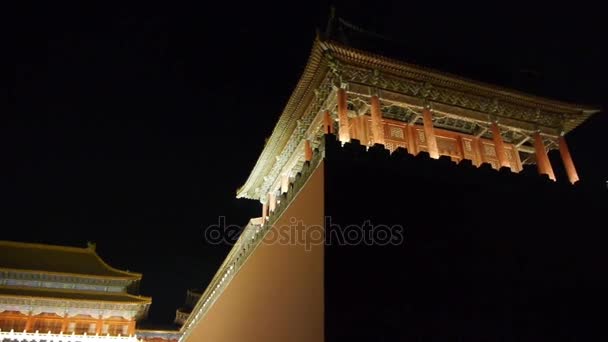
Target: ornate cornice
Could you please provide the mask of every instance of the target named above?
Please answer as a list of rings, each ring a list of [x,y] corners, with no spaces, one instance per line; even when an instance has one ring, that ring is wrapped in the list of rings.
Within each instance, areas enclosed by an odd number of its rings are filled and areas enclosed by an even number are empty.
[[[305,113],[300,119],[296,120],[296,124],[294,129],[291,134],[287,143],[277,158],[271,169],[264,178],[264,182],[258,187],[254,193],[255,198],[259,198],[263,200],[263,195],[269,192],[274,184],[276,184],[281,172],[299,146],[317,114],[325,107],[324,105],[327,101],[332,90],[335,78],[329,73],[315,93],[315,98]]]
[[[0,311],[17,311],[27,313],[38,314],[44,312],[56,313],[61,316],[67,315],[70,316],[75,316],[79,314],[89,314],[95,317],[100,316],[106,318],[114,316],[119,316],[131,319],[139,319],[146,316],[149,308],[150,303],[128,303],[106,302],[83,301],[59,299],[12,297],[0,297]]]
[[[23,270],[4,268],[0,268],[0,279],[13,279],[26,280],[45,281],[61,283],[72,283],[98,285],[109,286],[117,286],[126,287],[132,283],[137,281],[140,279],[130,279],[99,276],[92,276],[77,274],[59,273],[28,270]]]
[[[362,67],[370,71],[368,81],[372,85],[382,85],[382,73],[414,81],[429,89],[436,88],[450,89],[461,95],[477,96],[485,99],[484,106],[490,111],[494,103],[509,104],[513,110],[526,108],[526,112],[536,113],[539,109],[540,115],[563,114],[579,118],[586,119],[592,114],[599,112],[599,108],[549,99],[524,93],[519,91],[468,79],[447,73],[407,63],[356,49],[331,41],[324,41],[320,43],[336,59],[341,61],[343,65],[352,65]],[[426,97],[423,92],[422,97]]]
[[[87,309],[88,310],[114,310],[133,312],[133,316],[142,317],[146,315],[151,302],[151,297],[136,296],[125,293],[83,292],[52,289],[36,289],[32,293],[32,290],[27,288],[9,287],[3,287],[3,292],[0,296],[0,307],[18,307],[25,308],[30,311],[34,311],[44,307],[51,308],[62,308],[62,310]]]
[[[306,66],[300,79],[281,115],[252,172],[243,186],[237,190],[237,198],[241,198],[260,199],[260,194],[263,194],[263,187],[268,185],[267,181],[262,178],[271,172],[271,171],[286,145],[288,144],[293,132],[296,128],[297,120],[301,118],[305,111],[309,106],[311,101],[315,96],[315,91],[326,76],[328,68],[327,61],[323,55],[323,51],[317,39],[314,44]],[[274,168],[275,173],[278,167]]]
[[[78,308],[113,309],[131,309],[135,307],[142,307],[150,304],[152,301],[127,302],[96,300],[69,299],[63,298],[39,298],[35,297],[13,296],[2,295],[0,298],[0,305],[6,304],[7,305],[13,304],[31,306],[33,307],[38,306],[49,306],[72,307]]]
[[[81,279],[82,282],[96,283],[116,281],[122,283],[131,283],[136,282],[141,280],[142,276],[139,274],[133,274],[133,277],[119,277],[113,276],[93,275],[72,273],[62,272],[54,272],[39,270],[28,270],[5,268],[0,268],[0,272],[11,272],[15,274],[20,273],[27,273],[36,274],[40,277],[61,277],[75,279]]]

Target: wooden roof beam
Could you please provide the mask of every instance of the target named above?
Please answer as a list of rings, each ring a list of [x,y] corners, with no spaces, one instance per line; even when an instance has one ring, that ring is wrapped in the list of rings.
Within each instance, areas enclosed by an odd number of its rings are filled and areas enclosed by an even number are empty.
[[[524,144],[526,142],[532,138],[528,135],[524,135],[526,136],[520,141],[516,144],[515,145],[516,148],[518,148]]]
[[[475,137],[479,138],[480,137],[488,131],[489,127],[486,127],[479,125],[482,129],[481,131],[475,134]]]

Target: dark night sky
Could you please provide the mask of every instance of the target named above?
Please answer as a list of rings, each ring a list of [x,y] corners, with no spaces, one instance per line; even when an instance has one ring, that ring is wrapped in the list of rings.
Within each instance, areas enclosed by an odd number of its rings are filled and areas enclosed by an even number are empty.
[[[329,2],[295,1],[280,6],[253,2],[241,4],[226,1],[212,5],[161,7],[35,7],[17,16],[16,83],[7,90],[18,110],[5,116],[7,122],[0,127],[6,176],[2,177],[2,239],[85,246],[86,241],[97,241],[99,254],[112,266],[144,273],[142,293],[153,297],[150,322],[169,323],[189,287],[205,287],[227,252],[228,246],[210,246],[203,241],[202,228],[225,216],[230,224],[244,224],[261,210],[256,202],[235,199],[235,190],[244,183],[306,63],[316,28],[325,24]],[[448,7],[354,1],[335,1],[339,15],[356,24],[400,41],[404,52],[403,59],[569,101],[606,106],[607,55],[604,46],[603,12],[595,8],[564,8],[498,3],[488,7]],[[607,143],[604,139],[608,121],[602,112],[569,136],[573,155],[583,179],[600,187],[608,178]]]

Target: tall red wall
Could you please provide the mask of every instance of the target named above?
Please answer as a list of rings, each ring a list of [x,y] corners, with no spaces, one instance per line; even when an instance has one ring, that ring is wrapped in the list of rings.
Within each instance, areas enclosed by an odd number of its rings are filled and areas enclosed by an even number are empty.
[[[195,326],[185,342],[230,341],[324,341],[324,248],[323,243],[310,246],[308,251],[305,244],[279,244],[266,241],[259,245],[208,312]],[[274,234],[289,231],[292,218],[300,220],[306,225],[316,225],[323,228],[324,210],[324,166],[322,161],[299,194],[276,222],[270,232]]]

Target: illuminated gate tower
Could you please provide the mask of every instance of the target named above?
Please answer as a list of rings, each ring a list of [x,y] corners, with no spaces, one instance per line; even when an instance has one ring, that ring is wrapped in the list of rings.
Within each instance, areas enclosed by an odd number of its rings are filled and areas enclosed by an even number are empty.
[[[406,148],[412,155],[424,150],[433,158],[446,155],[456,162],[467,158],[477,166],[488,162],[495,170],[505,166],[515,172],[521,171],[523,165],[536,163],[539,172],[555,180],[553,169],[547,156],[549,150],[558,148],[570,183],[576,183],[579,178],[564,136],[599,110],[593,108],[545,99],[423,68],[348,47],[335,42],[316,39],[307,66],[281,117],[248,180],[238,191],[238,198],[259,199],[272,212],[277,195],[285,191],[304,161],[309,160],[323,133],[336,133],[342,143],[355,139],[364,145],[382,144],[391,151],[398,147]]]
[[[438,201],[434,198],[467,197],[468,193],[440,193],[450,188],[449,179],[444,188],[435,184],[450,178],[449,171],[444,172],[441,165],[473,164],[480,170],[466,171],[473,181],[485,178],[489,170],[521,191],[518,205],[543,205],[526,194],[528,174],[518,176],[526,164],[536,164],[539,175],[531,181],[551,184],[556,178],[547,154],[550,149],[558,149],[570,183],[576,183],[579,178],[565,139],[566,134],[599,110],[594,108],[541,98],[435,71],[352,48],[317,36],[303,73],[248,179],[237,192],[237,197],[258,200],[262,205],[262,216],[251,220],[184,324],[181,341],[264,340],[322,341],[330,336],[342,336],[343,328],[355,331],[362,326],[355,321],[340,321],[340,317],[352,317],[342,310],[353,302],[361,304],[355,317],[368,317],[369,322],[387,313],[373,301],[392,290],[401,293],[408,283],[402,283],[397,271],[408,249],[395,252],[392,266],[381,276],[374,272],[387,264],[382,251],[375,255],[367,251],[346,256],[351,249],[334,249],[328,246],[302,246],[260,243],[271,233],[277,233],[295,219],[307,225],[328,228],[324,220],[326,216],[362,219],[375,213],[380,220],[389,217],[411,223],[411,218],[421,217],[422,224],[411,229],[422,234],[432,228],[440,235],[444,226],[458,231],[458,221],[443,221],[438,212],[460,216],[471,210],[466,201]],[[337,136],[344,149],[358,151],[356,140],[367,149],[378,143],[392,152],[407,153],[414,161],[398,176],[382,169],[367,173],[357,171],[357,166],[344,158],[330,163],[326,155],[326,132]],[[492,229],[500,230],[504,222],[517,220],[517,215],[487,216],[497,209],[506,210],[512,207],[511,194],[495,186],[497,179],[490,180],[478,190],[491,199],[491,205],[475,197],[475,219],[464,223],[463,229],[475,224],[480,231],[487,231],[483,220],[492,221]],[[426,179],[421,164],[439,170],[438,178]],[[549,228],[550,218],[536,217],[527,224]],[[356,289],[361,291],[345,299],[343,289]],[[412,279],[421,279],[414,266],[410,265]],[[416,296],[398,299],[406,306]],[[406,207],[417,214],[398,214]],[[513,228],[523,227],[518,221],[509,223]],[[364,167],[373,168],[375,163],[370,162]],[[359,258],[360,264],[348,266]],[[419,200],[404,202],[413,196]],[[419,178],[421,183],[406,181]],[[429,226],[431,218],[438,222]],[[392,336],[401,334],[397,328]]]
[[[86,248],[67,247],[7,241],[0,241],[0,339],[4,341],[96,341],[137,342],[135,327],[137,321],[146,317],[151,302],[151,298],[138,295],[141,274],[118,270],[106,264],[95,252],[95,245],[91,244]]]

